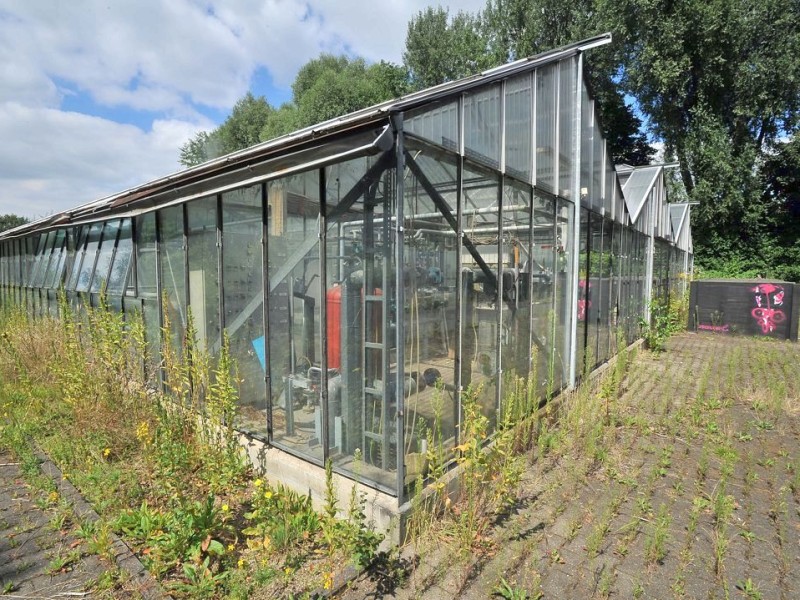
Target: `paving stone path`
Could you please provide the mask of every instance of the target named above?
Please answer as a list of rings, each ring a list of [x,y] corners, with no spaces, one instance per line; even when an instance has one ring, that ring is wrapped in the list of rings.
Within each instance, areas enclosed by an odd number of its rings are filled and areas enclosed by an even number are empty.
[[[800,345],[767,340],[686,333],[673,337],[665,354],[639,353],[612,408],[619,420],[594,456],[573,448],[537,455],[526,470],[516,509],[492,530],[488,552],[469,553],[466,560],[448,547],[446,528],[419,552],[418,565],[400,587],[386,592],[385,582],[373,574],[360,577],[339,595],[346,600],[365,598],[544,598],[767,599],[794,600],[800,598]]]
[[[92,586],[95,580],[109,569],[109,565],[96,556],[83,554],[80,547],[80,540],[60,529],[58,521],[60,517],[56,509],[48,506],[47,492],[35,491],[25,483],[19,465],[9,452],[0,452],[0,584],[5,595],[11,598],[38,598],[81,597]]]
[[[93,521],[98,517],[72,485],[61,477],[61,473],[45,456],[40,454],[42,472],[55,482],[56,491],[39,490],[27,484],[20,465],[10,452],[0,448],[0,597],[19,599],[72,598],[137,598],[154,599],[163,597],[159,588],[128,548],[115,535],[110,547],[113,560],[104,559],[88,552],[85,543],[76,536],[74,523],[78,517]],[[116,581],[116,585],[97,585],[104,579]]]

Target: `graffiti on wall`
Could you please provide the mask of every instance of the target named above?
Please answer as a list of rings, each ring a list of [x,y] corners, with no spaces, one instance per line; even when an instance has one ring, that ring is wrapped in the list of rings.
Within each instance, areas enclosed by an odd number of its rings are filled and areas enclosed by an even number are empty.
[[[587,317],[587,311],[591,308],[592,304],[590,297],[592,283],[582,279],[578,283],[579,287],[578,302],[578,313],[577,317],[579,321],[586,321]]]
[[[779,324],[786,320],[786,314],[781,310],[784,302],[784,288],[779,285],[768,283],[758,285],[752,289],[756,306],[751,311],[751,315],[757,322],[763,334],[768,334],[774,332]]]

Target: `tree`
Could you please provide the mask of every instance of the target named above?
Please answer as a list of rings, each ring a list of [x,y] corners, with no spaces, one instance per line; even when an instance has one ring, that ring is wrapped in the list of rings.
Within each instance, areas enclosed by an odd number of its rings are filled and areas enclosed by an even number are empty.
[[[407,91],[407,76],[403,68],[384,62],[369,65],[361,58],[352,59],[324,54],[301,67],[293,85],[293,102],[298,112],[296,123],[302,127],[325,121],[399,96]]]
[[[180,148],[180,163],[188,167],[197,165],[217,157],[221,155],[221,142],[216,131],[211,133],[204,131],[200,131]]]
[[[634,0],[597,0],[599,11],[614,30],[616,37],[615,49],[623,87],[637,99],[643,112],[648,116],[654,136],[663,141],[668,155],[675,156],[680,164],[681,177],[691,199],[701,202],[692,215],[696,253],[701,264],[715,266],[727,262],[747,269],[763,267],[774,240],[762,194],[763,178],[758,175],[767,151],[779,137],[797,131],[800,102],[800,38],[800,3],[796,0],[764,0],[756,3],[748,0],[690,0],[683,2],[656,0],[645,3]]]
[[[405,50],[403,55],[404,63],[409,71],[411,82],[414,89],[422,89],[477,73],[494,64],[486,52],[486,43],[481,31],[480,18],[460,10],[451,20],[448,10],[440,7],[434,8],[429,7],[412,18],[408,25]]]
[[[761,170],[763,181],[763,201],[769,226],[775,237],[770,263],[774,266],[774,276],[791,281],[800,281],[800,136],[796,133],[790,140],[778,142],[768,155]]]
[[[29,219],[13,214],[4,214],[0,216],[0,232],[14,228],[25,224],[29,222]]]
[[[243,98],[238,100],[234,106],[231,114],[219,128],[218,133],[221,144],[221,150],[224,155],[256,144],[261,141],[260,133],[264,125],[274,112],[274,108],[270,105],[263,96],[255,97],[248,91]]]
[[[193,166],[212,159],[294,131],[298,129],[328,120],[404,94],[408,91],[408,77],[405,68],[383,61],[369,66],[363,59],[323,54],[305,64],[298,73],[292,86],[293,99],[276,110],[264,97],[255,97],[249,92],[237,102],[228,118],[216,129],[210,132],[200,132],[182,146],[180,152],[180,162],[186,166]]]

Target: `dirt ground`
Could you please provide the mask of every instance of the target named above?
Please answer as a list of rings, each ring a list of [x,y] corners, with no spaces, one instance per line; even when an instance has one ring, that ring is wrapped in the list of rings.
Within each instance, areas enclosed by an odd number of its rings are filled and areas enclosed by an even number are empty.
[[[495,525],[481,551],[463,553],[449,543],[447,524],[404,552],[418,562],[399,587],[389,590],[376,574],[362,576],[340,595],[344,598],[609,598],[757,598],[791,600],[800,596],[800,345],[763,339],[684,333],[670,339],[666,353],[638,352],[608,409],[610,424],[591,447],[564,438],[543,451],[542,443],[531,454],[515,509]]]

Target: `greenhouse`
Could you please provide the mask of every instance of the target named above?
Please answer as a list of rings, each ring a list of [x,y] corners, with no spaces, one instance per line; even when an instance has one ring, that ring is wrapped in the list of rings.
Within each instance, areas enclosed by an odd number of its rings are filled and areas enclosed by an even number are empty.
[[[427,432],[437,430],[446,448],[458,446],[464,393],[469,389],[492,424],[498,423],[505,388],[533,372],[541,395],[575,385],[581,374],[614,356],[620,334],[628,344],[638,339],[640,319],[647,318],[651,299],[682,292],[693,263],[688,204],[669,204],[665,184],[671,165],[633,167],[613,165],[583,72],[583,52],[611,41],[604,35],[372,107],[247,149],[0,234],[0,304],[21,305],[34,315],[57,314],[60,289],[76,307],[99,304],[102,293],[115,310],[143,314],[149,344],[157,357],[162,338],[179,345],[191,314],[201,346],[216,354],[226,330],[241,382],[236,429],[269,454],[268,465],[301,491],[318,490],[327,459],[340,476],[359,479],[397,513],[425,468],[417,458],[425,449]]]

